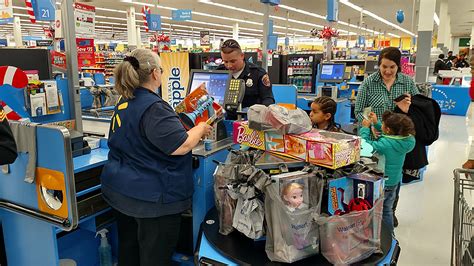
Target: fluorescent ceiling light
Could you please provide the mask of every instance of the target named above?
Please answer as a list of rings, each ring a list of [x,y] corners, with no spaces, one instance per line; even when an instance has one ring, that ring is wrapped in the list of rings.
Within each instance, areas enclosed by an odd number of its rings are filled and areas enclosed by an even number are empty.
[[[242,12],[257,15],[262,16],[265,14],[258,12],[241,8],[237,7],[233,7],[228,5],[212,2],[209,0],[200,0],[197,2],[205,3],[203,4],[208,4],[216,6],[223,8],[230,9],[235,11],[236,10]],[[282,6],[280,5],[279,5],[280,7]]]
[[[359,12],[361,12],[363,9],[360,7],[354,4],[349,2],[349,0],[340,0],[340,3],[342,3],[354,9]]]
[[[396,38],[400,38],[400,36],[395,34],[389,33],[387,34],[389,35]]]
[[[440,23],[440,20],[436,12],[435,12],[433,16],[433,18],[435,22],[437,25],[438,27]]]
[[[261,26],[263,25],[263,23],[246,20],[237,19],[233,18],[225,17],[214,15],[204,13],[200,12],[193,11],[192,14],[195,15],[193,14],[209,17],[226,20],[237,21],[235,22],[246,23]]]
[[[105,11],[113,12],[124,13],[126,14],[128,12],[121,10],[111,9],[107,8],[95,7],[96,10]]]
[[[352,3],[351,3],[347,0],[341,0],[340,2],[358,11],[368,15],[375,19],[376,19],[386,24],[395,28],[412,36],[416,36],[413,33],[381,17],[367,10],[365,10],[358,6]]]
[[[307,11],[292,7],[284,5],[278,5],[278,7],[286,9],[292,11],[302,14],[314,17],[321,19],[326,19],[326,16],[318,15],[320,14],[312,13]]]

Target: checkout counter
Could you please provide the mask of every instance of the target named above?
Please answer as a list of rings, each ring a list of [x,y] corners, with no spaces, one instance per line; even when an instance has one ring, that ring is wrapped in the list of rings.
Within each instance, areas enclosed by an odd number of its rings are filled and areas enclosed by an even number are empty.
[[[470,68],[459,70],[449,70],[451,71],[440,70],[438,74],[438,84],[433,85],[432,98],[437,101],[443,114],[465,116],[471,102],[469,94],[469,89],[471,81],[471,77]]]

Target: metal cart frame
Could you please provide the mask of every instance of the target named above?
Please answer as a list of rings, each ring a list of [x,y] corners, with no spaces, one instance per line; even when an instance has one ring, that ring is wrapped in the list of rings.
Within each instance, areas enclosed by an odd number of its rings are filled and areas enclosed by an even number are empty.
[[[474,204],[473,200],[474,196],[474,170],[458,169],[454,169],[454,194],[453,217],[452,239],[451,256],[451,265],[474,265]]]

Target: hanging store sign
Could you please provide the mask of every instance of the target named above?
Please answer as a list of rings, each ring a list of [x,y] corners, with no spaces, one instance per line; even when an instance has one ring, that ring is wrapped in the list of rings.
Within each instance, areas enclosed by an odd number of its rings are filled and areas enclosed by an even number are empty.
[[[145,17],[147,17],[147,21],[148,25],[150,31],[160,31],[161,29],[161,16],[156,14],[149,14]]]
[[[5,24],[14,22],[13,21],[13,5],[12,0],[2,0],[4,1],[0,1],[0,24]]]
[[[210,32],[208,31],[200,31],[200,45],[202,46],[206,46],[210,45]]]
[[[56,10],[55,13],[54,31],[55,36],[53,36],[57,39],[59,39],[63,38],[62,24],[61,11],[62,10]]]
[[[34,9],[35,19],[38,21],[55,21],[55,3],[51,0],[31,0],[32,5]]]
[[[185,98],[189,80],[189,54],[185,52],[175,52],[171,53],[161,53],[160,55],[162,63],[163,72],[162,79],[162,99],[166,100],[170,105],[174,108]]]
[[[80,34],[84,34],[89,36],[94,34],[95,32],[95,8],[94,6],[90,6],[78,3],[74,3],[75,13],[75,17],[76,33]]]
[[[91,67],[95,65],[94,43],[94,39],[90,39],[76,38],[77,52],[78,62],[78,66],[79,68],[86,67]]]
[[[183,21],[192,20],[192,10],[188,9],[179,9],[177,10],[173,10],[172,13],[172,20],[177,21]]]

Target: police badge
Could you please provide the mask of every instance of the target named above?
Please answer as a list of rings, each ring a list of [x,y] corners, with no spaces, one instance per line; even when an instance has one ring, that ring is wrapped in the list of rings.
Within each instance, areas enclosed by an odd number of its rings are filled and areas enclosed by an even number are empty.
[[[248,87],[252,87],[253,85],[253,80],[250,78],[246,80],[246,86]]]

